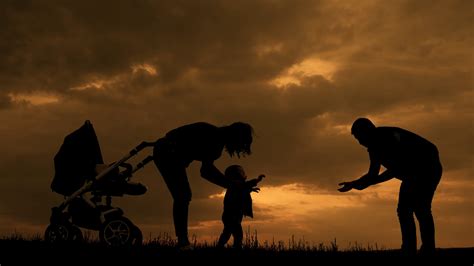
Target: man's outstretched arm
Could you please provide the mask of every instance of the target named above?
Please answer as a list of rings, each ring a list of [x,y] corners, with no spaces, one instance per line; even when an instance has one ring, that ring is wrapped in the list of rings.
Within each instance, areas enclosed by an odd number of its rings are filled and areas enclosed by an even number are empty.
[[[352,181],[339,183],[339,186],[343,186],[337,190],[341,192],[345,192],[349,191],[354,188],[355,189],[362,190],[374,184],[376,184],[385,181],[389,179],[383,180],[383,179],[387,178],[385,172],[379,176],[381,165],[379,158],[374,153],[369,151],[370,164],[369,168],[368,173],[364,175],[358,179]],[[383,175],[382,179],[379,178]]]
[[[372,185],[373,185],[387,181],[395,177],[395,176],[392,171],[388,170],[387,170],[382,173],[382,174],[374,176],[369,174],[369,173],[356,180],[352,181],[339,183],[342,187],[338,189],[341,192],[346,192],[351,190],[352,189],[362,190]]]
[[[203,160],[202,165],[200,170],[201,176],[210,182],[215,184],[224,188],[228,188],[230,186],[230,182],[225,177],[220,170],[216,168],[213,161],[204,161]]]
[[[368,173],[357,179],[352,181],[344,182],[337,184],[342,187],[338,189],[341,192],[346,192],[351,190],[354,189],[362,190],[366,188],[371,185],[374,181],[372,180],[376,179],[380,170],[381,165],[375,160],[371,157],[371,162],[370,164]]]
[[[388,169],[381,174],[379,175],[375,178],[371,179],[371,181],[369,185],[374,185],[380,183],[385,182],[389,180],[390,180],[395,177],[394,173]]]

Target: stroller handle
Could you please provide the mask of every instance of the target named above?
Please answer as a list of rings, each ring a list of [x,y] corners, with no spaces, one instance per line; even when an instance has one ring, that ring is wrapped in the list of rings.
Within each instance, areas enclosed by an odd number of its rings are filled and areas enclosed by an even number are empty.
[[[147,147],[151,147],[155,145],[155,142],[148,142],[144,141],[142,142],[131,151],[130,150],[130,154],[133,156],[135,155],[143,149]]]
[[[149,142],[143,141],[133,149],[126,155],[121,159],[117,161],[99,174],[95,178],[95,180],[91,180],[87,182],[78,190],[69,196],[58,208],[60,211],[64,210],[67,205],[75,198],[83,194],[91,188],[94,182],[101,179],[108,174],[114,169],[118,167],[132,157],[138,154],[142,150],[147,147],[153,147],[155,144],[155,142]],[[142,163],[142,167],[152,159],[148,158],[153,156],[148,156]],[[135,169],[135,171],[137,170],[139,169]],[[134,172],[132,169],[132,173]]]

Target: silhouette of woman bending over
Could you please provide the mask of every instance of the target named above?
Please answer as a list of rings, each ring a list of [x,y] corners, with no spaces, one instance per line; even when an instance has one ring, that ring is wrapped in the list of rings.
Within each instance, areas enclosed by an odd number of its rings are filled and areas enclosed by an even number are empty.
[[[239,157],[251,154],[251,145],[253,137],[253,128],[248,124],[241,122],[237,122],[227,126],[219,127],[203,122],[199,122],[180,127],[168,132],[165,136],[156,142],[153,153],[154,161],[164,180],[173,198],[173,216],[175,231],[178,241],[178,248],[186,247],[190,245],[188,237],[188,208],[192,195],[190,186],[188,180],[186,169],[192,161],[200,161],[202,164],[200,171],[202,177],[215,184],[225,188],[229,187],[229,181],[214,164],[214,161],[221,157],[222,152],[224,148],[231,157],[235,155]]]
[[[402,237],[402,251],[407,254],[416,254],[417,249],[416,228],[413,213],[417,217],[420,229],[422,244],[420,252],[427,254],[435,252],[435,227],[431,209],[432,199],[442,174],[442,168],[436,146],[427,140],[409,131],[395,127],[376,127],[368,118],[359,118],[353,123],[351,132],[361,145],[367,148],[370,159],[370,166],[367,174],[354,181],[340,183],[339,191],[346,192],[352,189],[362,190],[372,185],[387,181],[395,177],[402,181],[400,188],[397,212],[400,224]],[[379,174],[381,165],[387,170]]]

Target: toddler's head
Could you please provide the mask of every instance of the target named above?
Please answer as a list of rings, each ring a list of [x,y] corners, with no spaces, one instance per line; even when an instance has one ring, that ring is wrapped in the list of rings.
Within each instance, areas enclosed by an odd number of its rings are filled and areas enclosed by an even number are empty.
[[[242,166],[238,165],[230,165],[225,171],[225,176],[230,179],[234,181],[244,181],[248,178],[247,177],[244,170]]]

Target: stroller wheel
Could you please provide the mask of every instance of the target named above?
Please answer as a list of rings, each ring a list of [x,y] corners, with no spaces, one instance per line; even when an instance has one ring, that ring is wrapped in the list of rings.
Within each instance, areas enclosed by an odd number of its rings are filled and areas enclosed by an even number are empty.
[[[67,240],[78,242],[82,242],[83,240],[83,235],[81,230],[77,226],[71,225],[70,228],[71,233],[69,239]]]
[[[68,241],[81,241],[83,240],[83,236],[81,230],[76,226],[69,224],[50,224],[45,231],[45,239],[47,242],[54,243],[58,243]]]
[[[68,240],[71,233],[67,225],[61,224],[51,224],[46,228],[45,235],[45,240],[48,242],[52,243],[56,243],[63,242]]]
[[[102,226],[100,230],[99,235],[100,241],[108,246],[112,246],[116,247],[125,246],[137,245],[141,244],[142,240],[142,235],[140,230],[128,219],[124,217],[118,217],[106,221]]]

